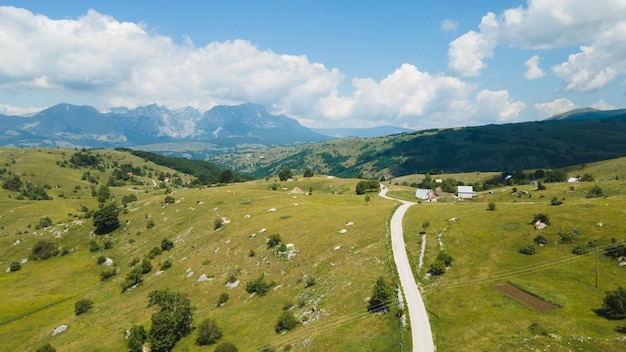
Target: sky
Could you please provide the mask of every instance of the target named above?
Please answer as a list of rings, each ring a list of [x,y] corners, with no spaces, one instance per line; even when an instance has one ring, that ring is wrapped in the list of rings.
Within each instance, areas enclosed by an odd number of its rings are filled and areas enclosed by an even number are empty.
[[[626,0],[486,0],[456,1],[293,0],[121,1],[114,0],[0,1],[0,114],[19,115],[31,113],[61,103],[93,106],[102,110],[123,105],[130,108],[155,103],[174,109],[190,106],[203,112],[217,105],[261,104],[272,114],[284,114],[311,128],[366,127],[393,125],[417,130],[534,121],[577,108],[590,107],[602,110],[626,108]]]

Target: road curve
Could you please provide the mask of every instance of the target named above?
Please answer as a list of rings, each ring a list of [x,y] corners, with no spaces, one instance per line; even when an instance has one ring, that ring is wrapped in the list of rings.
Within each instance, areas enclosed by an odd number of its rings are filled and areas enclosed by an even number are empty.
[[[380,197],[393,200],[400,201],[402,204],[395,212],[392,217],[390,227],[393,254],[406,302],[410,320],[412,340],[413,352],[428,352],[435,351],[435,348],[427,312],[416,282],[412,272],[406,251],[403,235],[402,221],[407,209],[416,203],[396,199],[386,196],[387,191],[387,187],[381,185]]]

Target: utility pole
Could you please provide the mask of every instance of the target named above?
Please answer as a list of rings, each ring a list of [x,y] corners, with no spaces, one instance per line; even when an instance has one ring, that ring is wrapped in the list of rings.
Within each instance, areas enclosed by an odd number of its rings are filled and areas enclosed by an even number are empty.
[[[596,268],[595,285],[596,288],[598,288],[598,247],[596,246],[595,250]]]
[[[437,315],[440,319],[440,283],[437,284],[438,288],[437,295],[438,301],[437,299],[438,305],[438,311]]]

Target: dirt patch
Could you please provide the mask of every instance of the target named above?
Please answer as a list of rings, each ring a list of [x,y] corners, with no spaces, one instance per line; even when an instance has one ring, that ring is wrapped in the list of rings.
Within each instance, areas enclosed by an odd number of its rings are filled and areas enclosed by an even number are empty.
[[[528,306],[533,309],[540,312],[544,312],[557,309],[560,307],[545,301],[537,297],[527,293],[507,283],[499,283],[494,285],[493,284],[493,288]]]

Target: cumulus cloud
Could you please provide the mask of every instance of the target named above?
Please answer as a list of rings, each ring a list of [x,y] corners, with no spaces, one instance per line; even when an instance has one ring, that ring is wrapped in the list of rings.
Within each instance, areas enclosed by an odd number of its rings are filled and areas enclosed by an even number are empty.
[[[318,105],[318,109],[321,115],[336,119],[341,119],[355,116],[366,119],[374,119],[384,117],[387,122],[401,125],[416,126],[430,122],[426,121],[432,114],[439,112],[449,112],[452,116],[459,106],[466,106],[470,92],[474,89],[473,85],[454,77],[442,75],[433,75],[419,70],[414,65],[404,64],[379,82],[372,79],[354,79],[351,84],[356,88],[351,96],[339,96],[334,93],[322,99]]]
[[[157,102],[175,107],[190,105],[203,110],[218,104],[234,104],[246,102],[262,103],[272,110],[289,111],[293,114],[303,113],[320,98],[328,95],[344,77],[337,69],[327,69],[324,65],[310,62],[304,55],[283,55],[261,50],[246,40],[215,42],[199,48],[194,47],[190,37],[183,46],[175,44],[170,38],[151,33],[143,25],[118,21],[111,17],[92,10],[78,19],[55,20],[13,7],[0,7],[0,52],[8,53],[0,63],[0,90],[15,93],[31,91],[58,91],[91,93],[103,97],[103,104],[133,106]]]
[[[451,19],[446,19],[441,22],[441,30],[448,32],[456,32],[458,29],[459,23]]]
[[[612,105],[605,101],[605,100],[602,99],[597,102],[591,105],[592,108],[599,110],[612,110],[616,109],[616,107]]]
[[[521,101],[513,101],[509,95],[508,90],[503,90],[493,91],[484,89],[477,93],[476,99],[477,115],[482,120],[491,121],[495,120],[499,123],[504,123],[515,122],[519,116],[522,110],[526,109],[526,104]]]
[[[44,109],[45,108],[39,107],[18,107],[4,104],[0,104],[0,114],[12,116],[20,116],[38,112]]]
[[[528,80],[532,80],[544,77],[545,76],[545,72],[539,67],[539,57],[538,55],[534,55],[529,59],[525,62],[526,70],[524,77]]]
[[[451,43],[448,51],[449,67],[451,71],[466,77],[476,77],[486,66],[485,59],[492,57],[496,46],[507,46],[525,49],[544,49],[580,47],[579,52],[569,56],[567,61],[552,67],[553,73],[564,81],[564,90],[589,91],[603,87],[614,80],[618,75],[626,73],[626,44],[623,39],[626,34],[626,2],[610,0],[585,1],[575,0],[530,0],[526,6],[505,10],[499,17],[490,12],[482,18],[478,31],[470,31],[464,34]],[[533,62],[527,62],[526,79],[538,78],[541,71]]]
[[[568,99],[564,98],[560,98],[549,102],[533,104],[535,110],[540,118],[546,118],[575,109],[576,107],[574,103]]]

